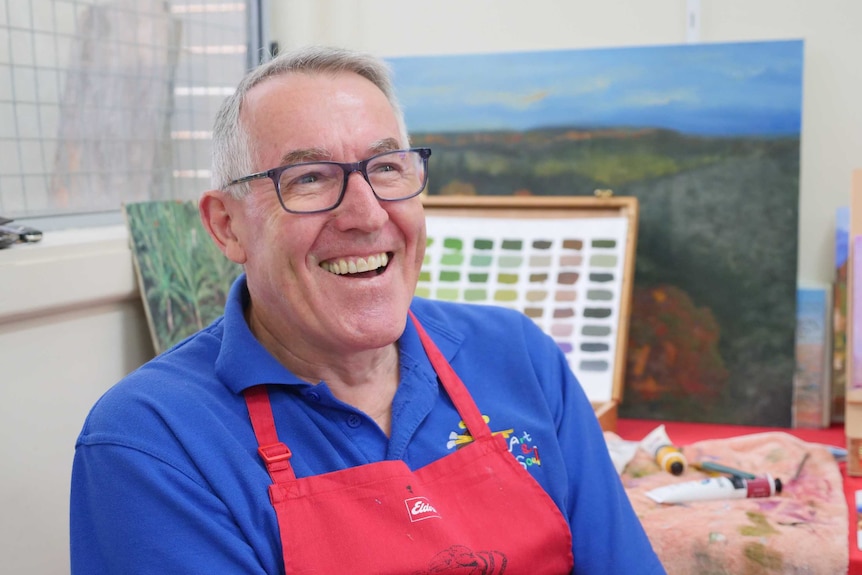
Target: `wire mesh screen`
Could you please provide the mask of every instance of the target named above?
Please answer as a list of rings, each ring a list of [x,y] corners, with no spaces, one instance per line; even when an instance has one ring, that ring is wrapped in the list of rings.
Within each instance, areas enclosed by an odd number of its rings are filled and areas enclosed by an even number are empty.
[[[232,91],[246,69],[248,49],[248,2],[137,0],[0,0],[0,215],[12,218],[115,211],[125,202],[159,199],[192,199],[209,186],[211,126],[218,106]]]

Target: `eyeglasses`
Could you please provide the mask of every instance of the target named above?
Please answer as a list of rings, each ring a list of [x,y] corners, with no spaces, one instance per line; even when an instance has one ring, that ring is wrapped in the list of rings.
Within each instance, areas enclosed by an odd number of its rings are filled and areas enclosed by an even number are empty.
[[[339,206],[344,197],[349,176],[358,171],[370,186],[378,201],[395,201],[409,199],[419,194],[426,187],[428,175],[428,160],[432,151],[427,147],[384,152],[358,162],[342,163],[325,161],[300,163],[279,167],[233,180],[227,185],[232,185],[269,177],[274,183],[279,200],[284,210],[290,213],[305,214],[329,211]]]

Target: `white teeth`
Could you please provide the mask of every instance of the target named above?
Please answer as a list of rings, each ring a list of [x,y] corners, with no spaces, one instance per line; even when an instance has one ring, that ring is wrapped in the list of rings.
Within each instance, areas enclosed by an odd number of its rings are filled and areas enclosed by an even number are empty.
[[[386,266],[389,260],[387,253],[379,253],[381,254],[372,255],[365,258],[357,258],[354,260],[348,260],[342,259],[335,261],[325,262],[320,266],[331,273],[339,275],[359,273],[370,271]]]

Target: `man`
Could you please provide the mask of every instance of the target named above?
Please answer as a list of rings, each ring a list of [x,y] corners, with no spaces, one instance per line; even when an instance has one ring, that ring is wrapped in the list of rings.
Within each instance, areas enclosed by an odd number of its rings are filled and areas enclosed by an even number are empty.
[[[522,314],[500,308],[451,304],[412,298],[426,247],[421,192],[427,184],[429,149],[410,149],[404,123],[384,65],[375,58],[338,49],[309,49],[283,55],[250,73],[221,109],[214,132],[214,190],[204,193],[199,206],[204,225],[225,255],[245,268],[229,294],[224,317],[128,376],[98,401],[77,443],[72,486],[72,565],[74,573],[476,573],[663,573],[612,465],[592,409],[556,344]]]

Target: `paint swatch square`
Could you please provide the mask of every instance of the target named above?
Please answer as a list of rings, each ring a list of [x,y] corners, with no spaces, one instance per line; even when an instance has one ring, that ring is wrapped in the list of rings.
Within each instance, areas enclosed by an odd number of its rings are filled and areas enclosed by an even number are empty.
[[[469,217],[444,217],[427,215],[427,247],[416,295],[432,299],[504,306],[522,311],[557,342],[592,402],[602,402],[612,399],[614,369],[629,222],[625,217],[561,219],[548,219]]]

